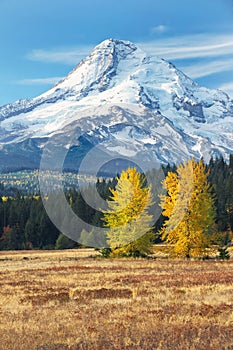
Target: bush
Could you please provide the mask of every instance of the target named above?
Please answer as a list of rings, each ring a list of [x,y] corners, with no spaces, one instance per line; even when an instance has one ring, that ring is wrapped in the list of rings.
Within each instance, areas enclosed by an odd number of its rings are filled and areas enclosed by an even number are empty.
[[[101,256],[105,258],[108,258],[110,255],[112,251],[111,248],[104,248],[100,250]]]
[[[218,250],[219,254],[218,259],[223,260],[229,260],[230,258],[230,254],[227,248],[228,247],[219,247]]]

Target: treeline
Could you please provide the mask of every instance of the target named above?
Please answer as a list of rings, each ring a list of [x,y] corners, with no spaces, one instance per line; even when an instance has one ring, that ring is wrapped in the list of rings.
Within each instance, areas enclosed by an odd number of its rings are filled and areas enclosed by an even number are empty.
[[[13,189],[6,191],[3,185],[0,184],[0,250],[37,249],[58,249],[78,247],[79,244],[71,240],[62,234],[53,224],[50,220],[44,208],[42,200],[39,195],[29,196],[22,195],[20,192]],[[214,229],[216,233],[216,242],[223,245],[228,243],[233,229],[233,155],[231,155],[228,163],[221,158],[215,160],[211,159],[209,163],[206,167],[209,172],[208,179],[212,186],[212,190],[215,197],[216,217]],[[103,226],[102,213],[97,211],[87,204],[78,190],[72,189],[66,192],[66,197],[68,202],[76,214],[84,221],[94,226]],[[104,199],[108,199],[110,195],[110,188],[114,188],[116,184],[116,179],[110,180],[97,181],[96,186],[99,193]],[[164,219],[161,215],[154,228],[154,232],[157,232],[162,226]],[[169,171],[175,171],[176,167],[167,165],[163,170],[166,176]],[[93,185],[88,185],[84,191],[93,193]],[[56,195],[59,195],[54,192],[54,202],[56,207]],[[160,240],[155,234],[155,241]],[[156,176],[156,172],[152,172],[153,176]]]
[[[42,199],[39,195],[27,196],[23,195],[18,191],[12,196],[12,190],[4,192],[3,186],[1,186],[2,192],[0,203],[0,250],[38,249],[62,249],[79,247],[78,243],[73,241],[62,234],[50,220],[43,205]],[[79,190],[71,189],[66,192],[66,197],[74,212],[84,221],[97,226],[102,224],[100,218],[102,214],[94,209],[86,203]],[[97,191],[103,199],[108,198],[110,194],[109,187],[115,187],[116,179],[107,181],[97,181],[96,185]],[[85,196],[90,197],[93,192],[93,185],[89,185],[84,189]],[[54,203],[54,210],[56,210],[56,198],[59,198],[59,193],[53,193]],[[91,193],[89,196],[87,192]]]

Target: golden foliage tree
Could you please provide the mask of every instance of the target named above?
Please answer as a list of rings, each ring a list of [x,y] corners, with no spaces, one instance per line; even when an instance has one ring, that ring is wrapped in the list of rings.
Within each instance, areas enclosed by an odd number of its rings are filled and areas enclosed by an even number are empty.
[[[152,206],[151,192],[150,188],[145,185],[145,177],[136,170],[136,168],[129,168],[123,171],[117,181],[116,189],[111,190],[111,197],[108,201],[108,209],[104,216],[105,226],[109,228],[107,232],[107,240],[111,249],[118,255],[139,255],[149,252],[148,246],[150,245],[150,235],[146,235],[150,231],[153,217],[148,213],[148,209]]]
[[[208,173],[202,160],[196,163],[194,159],[190,159],[182,165],[178,165],[177,173],[169,172],[167,176],[163,182],[163,186],[168,193],[161,196],[161,206],[163,210],[163,215],[167,217],[162,230],[162,238],[166,240],[174,254],[188,257],[193,256],[202,256],[208,244],[208,234],[210,229],[214,222],[215,214],[214,198],[211,192],[211,187],[207,179]]]

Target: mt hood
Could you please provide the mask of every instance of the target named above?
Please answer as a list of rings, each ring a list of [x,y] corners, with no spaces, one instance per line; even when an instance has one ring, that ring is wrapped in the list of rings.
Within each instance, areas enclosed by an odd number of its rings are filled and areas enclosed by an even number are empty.
[[[63,147],[70,150],[66,166],[73,169],[80,161],[85,151],[98,144],[102,144],[106,151],[113,152],[117,155],[129,157],[141,152],[148,151],[152,154],[162,163],[178,163],[192,156],[197,159],[203,157],[206,162],[213,156],[222,156],[227,159],[229,154],[233,152],[233,102],[226,93],[219,90],[211,90],[200,86],[180,71],[172,64],[160,58],[148,55],[131,42],[109,39],[96,46],[88,57],[79,63],[69,75],[49,90],[36,98],[16,101],[0,108],[0,169],[38,168],[43,150],[47,142],[52,140],[55,146],[62,138]],[[72,136],[72,142],[68,139],[71,134],[77,137]]]

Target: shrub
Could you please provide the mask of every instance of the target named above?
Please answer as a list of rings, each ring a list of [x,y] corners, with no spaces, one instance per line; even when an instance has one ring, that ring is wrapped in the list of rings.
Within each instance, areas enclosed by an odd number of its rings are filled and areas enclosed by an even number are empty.
[[[229,260],[230,258],[230,254],[227,248],[228,247],[219,247],[218,250],[219,254],[218,259],[223,260]]]

